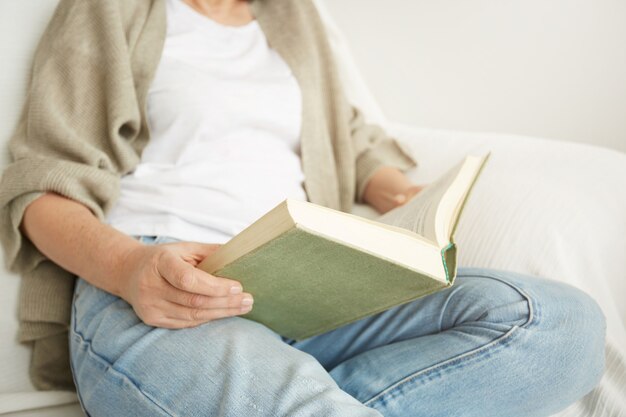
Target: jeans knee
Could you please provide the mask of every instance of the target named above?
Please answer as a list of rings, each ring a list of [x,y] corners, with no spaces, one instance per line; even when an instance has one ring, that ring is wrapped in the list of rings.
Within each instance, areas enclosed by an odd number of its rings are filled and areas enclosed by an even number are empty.
[[[449,312],[448,317],[453,319],[444,327],[470,322],[474,323],[479,322],[486,326],[505,332],[514,326],[523,326],[531,319],[531,309],[527,295],[516,286],[512,285],[496,272],[483,270],[480,274],[460,274],[454,290],[451,292],[447,308]],[[458,300],[452,301],[453,297]]]
[[[525,328],[528,338],[526,348],[527,365],[538,383],[545,387],[544,394],[554,399],[557,410],[579,399],[591,391],[599,382],[604,371],[604,355],[606,322],[602,311],[596,302],[586,293],[570,285],[549,280],[527,277],[524,283],[530,296],[533,309],[533,321]]]
[[[570,285],[547,279],[512,272],[493,270],[474,269],[463,271],[464,275],[474,278],[485,277],[479,285],[474,284],[473,292],[483,292],[483,298],[490,298],[496,293],[501,301],[487,301],[489,308],[484,318],[495,319],[507,319],[509,324],[517,324],[522,335],[525,367],[533,374],[533,378],[561,400],[573,402],[593,389],[598,383],[604,371],[604,355],[606,324],[603,312],[594,299],[584,292]],[[527,321],[522,320],[527,313]],[[511,321],[517,317],[518,322]]]

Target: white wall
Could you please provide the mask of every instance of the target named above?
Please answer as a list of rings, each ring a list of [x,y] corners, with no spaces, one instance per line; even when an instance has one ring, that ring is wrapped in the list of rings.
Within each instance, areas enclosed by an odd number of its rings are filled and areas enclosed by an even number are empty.
[[[325,4],[347,37],[356,60],[369,86],[390,119],[422,126],[465,130],[506,132],[592,143],[626,151],[626,0],[325,0]]]
[[[10,162],[8,148],[5,144],[13,132],[22,109],[28,82],[34,51],[59,0],[0,0],[0,167]]]
[[[390,119],[415,125],[466,130],[508,132],[598,144],[626,151],[626,0],[324,0],[325,5],[347,37],[356,60],[368,84]],[[41,33],[25,23],[23,0],[0,0],[4,13],[0,13],[0,56],[13,60],[8,71],[6,65],[0,73],[0,102],[4,120],[12,120],[20,109],[24,85],[32,51],[23,44],[34,44]],[[42,31],[57,0],[37,0],[38,7],[46,10],[27,18],[36,20]],[[3,140],[14,127],[3,123],[0,132]]]

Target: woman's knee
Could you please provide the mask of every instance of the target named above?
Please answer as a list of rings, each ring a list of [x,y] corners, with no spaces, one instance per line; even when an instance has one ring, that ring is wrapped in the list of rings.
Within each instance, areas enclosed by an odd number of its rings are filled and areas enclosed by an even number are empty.
[[[603,312],[594,299],[584,292],[570,285],[551,280],[518,273],[494,270],[479,270],[474,269],[463,271],[467,275],[488,277],[506,283],[527,300],[528,320],[518,326],[524,335],[523,354],[527,367],[534,370],[539,383],[545,383],[546,389],[553,389],[561,398],[573,401],[587,393],[597,385],[604,371],[604,353],[606,324]]]
[[[506,273],[492,270],[476,269],[466,269],[459,269],[458,277],[447,298],[445,315],[442,324],[442,329],[458,326],[465,323],[473,325],[478,324],[505,333],[515,326],[522,326],[530,320],[532,314],[529,297],[516,286],[506,280]]]

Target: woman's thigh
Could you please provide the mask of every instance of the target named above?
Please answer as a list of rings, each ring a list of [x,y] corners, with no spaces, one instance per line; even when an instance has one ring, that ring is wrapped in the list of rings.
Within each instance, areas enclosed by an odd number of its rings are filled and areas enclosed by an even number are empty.
[[[313,357],[284,343],[280,336],[261,324],[239,317],[219,319],[194,328],[175,330],[150,327],[142,323],[128,303],[79,279],[75,290],[70,337],[71,364],[81,403],[91,416],[179,416],[267,416],[274,415],[381,416],[378,412],[363,405],[342,390]],[[157,239],[145,243],[164,242]]]

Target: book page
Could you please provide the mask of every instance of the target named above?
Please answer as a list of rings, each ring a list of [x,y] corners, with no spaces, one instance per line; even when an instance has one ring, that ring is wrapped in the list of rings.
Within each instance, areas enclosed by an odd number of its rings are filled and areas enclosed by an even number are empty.
[[[429,185],[404,204],[372,220],[409,230],[422,236],[434,243],[438,242],[436,230],[436,216],[439,205],[444,196],[458,175],[464,163],[460,163],[435,182]]]
[[[446,192],[439,204],[435,223],[437,237],[438,235],[440,245],[446,244],[451,238],[459,218],[460,214],[472,188],[482,169],[490,155],[489,153],[481,157],[473,156],[467,157],[457,177]]]

